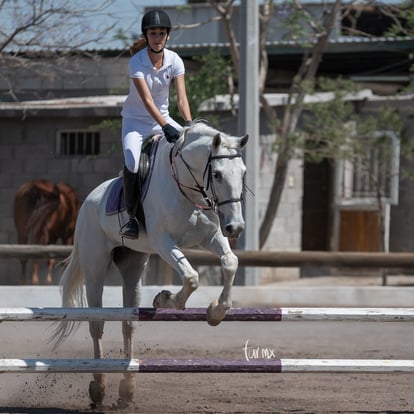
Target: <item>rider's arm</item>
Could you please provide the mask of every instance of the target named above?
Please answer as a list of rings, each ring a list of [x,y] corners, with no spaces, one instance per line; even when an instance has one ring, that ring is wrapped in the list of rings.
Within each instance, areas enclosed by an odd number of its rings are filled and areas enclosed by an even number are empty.
[[[193,120],[192,119],[191,113],[186,92],[186,89],[184,75],[185,74],[175,77],[175,82],[177,97],[177,105],[181,115],[185,122]]]

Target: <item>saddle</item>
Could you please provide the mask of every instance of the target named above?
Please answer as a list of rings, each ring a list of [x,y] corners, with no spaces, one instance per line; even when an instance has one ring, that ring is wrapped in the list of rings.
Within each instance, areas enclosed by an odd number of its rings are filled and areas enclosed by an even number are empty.
[[[146,196],[148,189],[153,169],[154,162],[159,143],[160,135],[154,135],[145,139],[143,143],[140,158],[138,173],[137,184],[139,187],[139,192],[140,196],[137,200],[136,217],[143,229],[145,229],[145,217],[142,204]],[[106,205],[106,214],[110,215],[125,211],[126,207],[123,192],[123,177],[117,177],[111,185]]]

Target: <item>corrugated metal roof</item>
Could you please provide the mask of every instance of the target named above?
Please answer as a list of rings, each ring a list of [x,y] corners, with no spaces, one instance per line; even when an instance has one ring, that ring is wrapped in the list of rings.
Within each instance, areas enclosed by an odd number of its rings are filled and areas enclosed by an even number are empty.
[[[355,44],[372,46],[375,45],[387,47],[393,44],[401,45],[402,46],[406,45],[407,48],[414,49],[414,37],[375,37],[367,38],[369,37],[345,36],[340,36],[328,40],[328,44],[331,46],[340,45],[351,45]],[[226,48],[230,47],[230,42],[206,42],[204,43],[168,43],[167,47],[176,50],[195,50],[199,49]],[[303,48],[303,44],[294,41],[286,40],[274,40],[270,41],[266,41],[266,48],[281,47]],[[118,50],[120,53],[122,50]]]
[[[332,45],[339,44],[370,44],[399,43],[412,42],[414,47],[414,37],[375,37],[367,38],[369,37],[344,36],[340,36],[331,39],[327,42]],[[168,44],[168,47],[173,48],[180,49],[215,48],[230,47],[230,42],[219,42],[217,43],[185,43]],[[302,47],[303,44],[295,41],[287,40],[274,40],[270,41],[266,41],[266,46],[283,46]]]
[[[53,109],[63,109],[101,107],[99,108],[110,107],[121,107],[126,99],[126,95],[111,95],[107,96],[92,96],[86,97],[66,98],[58,99],[36,100],[17,102],[0,102],[0,110],[30,110]]]
[[[337,36],[337,37],[329,39],[328,43],[330,46],[341,45],[350,45],[354,44],[363,45],[377,45],[386,47],[392,44],[404,46],[410,49],[414,49],[414,37],[374,37],[352,36]],[[218,48],[230,48],[230,42],[216,42],[194,43],[175,43],[169,42],[166,47],[175,50],[192,50]],[[99,47],[92,49],[83,49],[78,51],[81,53],[95,53],[99,52],[104,53],[106,52],[118,55],[124,53],[129,53],[128,48],[117,48]],[[277,47],[282,47],[303,48],[303,44],[299,42],[288,40],[273,40],[265,42],[268,48]],[[8,51],[7,53],[13,54],[16,53],[30,53],[32,50],[21,50],[17,51]],[[44,53],[59,52],[57,49],[53,51],[49,49]],[[32,52],[37,54],[42,53],[42,50],[36,50]]]
[[[0,102],[0,112],[14,110],[22,111],[33,110],[46,110],[51,109],[58,110],[88,108],[117,108],[122,106],[126,98],[126,95],[107,95],[105,96],[96,96],[43,100],[15,102]],[[364,89],[355,94],[348,95],[346,99],[354,101],[365,100],[371,101],[400,100],[409,100],[414,99],[414,94],[410,94],[391,96],[379,96],[374,94],[368,89]],[[227,110],[231,109],[230,99],[230,95],[217,95],[216,97],[203,103],[200,109],[203,111],[208,111]],[[333,99],[333,93],[329,92],[324,92],[305,96],[305,103],[309,103],[328,102]],[[264,95],[272,106],[283,106],[287,100],[288,94],[284,93],[269,93]],[[232,97],[231,102],[238,106],[238,96],[237,94]]]

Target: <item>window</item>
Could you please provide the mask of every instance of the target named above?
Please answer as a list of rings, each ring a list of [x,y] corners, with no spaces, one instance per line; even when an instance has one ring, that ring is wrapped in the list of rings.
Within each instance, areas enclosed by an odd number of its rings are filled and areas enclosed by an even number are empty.
[[[87,130],[69,130],[65,131],[59,131],[57,138],[57,155],[60,156],[93,155],[98,155],[100,152],[100,132]]]
[[[376,205],[378,202],[377,196],[379,192],[386,202],[394,205],[398,204],[399,166],[400,143],[398,138],[394,132],[390,131],[378,131],[371,137],[364,137],[374,144],[370,145],[365,145],[367,149],[365,154],[360,154],[351,161],[347,160],[340,161],[336,164],[337,172],[336,170],[337,180],[336,187],[337,203],[342,206],[349,205]]]

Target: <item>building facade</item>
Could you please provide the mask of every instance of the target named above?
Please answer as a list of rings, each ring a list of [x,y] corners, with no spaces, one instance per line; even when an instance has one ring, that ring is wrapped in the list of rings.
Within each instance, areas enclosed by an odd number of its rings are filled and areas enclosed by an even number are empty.
[[[8,79],[13,81],[13,94],[17,94],[19,102],[13,101],[9,82],[0,77],[0,244],[13,244],[17,242],[13,219],[13,201],[15,192],[21,184],[33,179],[41,179],[66,182],[75,188],[81,200],[99,183],[118,174],[122,167],[120,113],[129,85],[127,64],[129,57],[127,50],[105,50],[91,56],[74,56],[64,68],[47,65],[48,73],[41,77],[33,77],[30,67],[25,67],[8,74]],[[374,92],[370,96],[357,101],[358,110],[374,114],[385,101],[401,114],[405,124],[405,133],[409,140],[413,135],[412,112],[414,98],[408,94],[402,98],[394,95],[405,87],[410,79],[408,56],[414,45],[413,39],[375,39],[343,38],[339,35],[328,44],[320,70],[320,76],[345,76]],[[335,244],[331,237],[342,238],[331,217],[338,209],[334,202],[334,171],[326,164],[311,168],[299,157],[290,161],[288,176],[276,218],[264,249],[289,251],[312,250],[331,250]],[[279,94],[286,91],[301,61],[303,51],[300,46],[279,40],[282,34],[274,30],[267,43],[269,62],[267,88],[274,106],[279,111],[284,107]],[[185,60],[188,70],[197,70],[197,65],[191,57],[206,53],[213,47],[228,57],[229,51],[223,29],[217,21],[194,32],[178,31],[171,34],[170,47],[178,52]],[[390,212],[389,242],[391,251],[413,251],[414,243],[411,239],[412,207],[412,185],[407,178],[400,176],[398,205],[392,206]],[[259,219],[262,219],[269,197],[277,155],[274,150],[275,135],[261,113],[260,136],[251,138],[259,141],[260,155],[259,188],[255,189],[255,196],[259,198]],[[220,127],[226,132],[237,134],[237,120],[224,103],[216,102],[214,108],[206,109],[206,118],[213,114],[220,120]],[[168,9],[173,21],[190,22],[207,20],[212,10],[204,5],[187,9]],[[19,277],[19,262],[14,260],[0,260],[0,283],[15,283]],[[299,275],[299,269],[260,269],[261,283]],[[363,233],[366,229],[358,225],[359,217],[352,219],[348,228],[339,226],[350,234]],[[377,70],[379,64],[390,69],[379,74]],[[401,165],[409,169],[410,160],[401,160]],[[353,242],[356,250],[366,249]],[[42,63],[38,56],[37,63]]]

